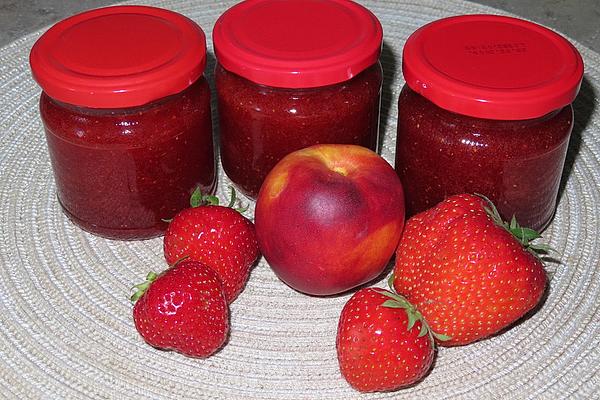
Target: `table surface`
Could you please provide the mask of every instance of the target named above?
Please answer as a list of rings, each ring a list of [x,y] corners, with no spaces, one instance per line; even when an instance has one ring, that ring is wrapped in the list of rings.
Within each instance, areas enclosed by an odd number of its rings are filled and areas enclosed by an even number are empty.
[[[148,349],[134,331],[130,318],[131,306],[125,297],[129,286],[147,273],[148,265],[161,266],[160,238],[150,243],[121,243],[87,237],[59,214],[37,106],[39,89],[29,77],[25,57],[32,40],[5,49],[0,65],[5,90],[0,91],[0,171],[0,214],[7,223],[0,230],[0,304],[5,305],[0,313],[0,396],[61,398],[90,396],[98,398],[147,397],[160,398],[237,398],[248,395],[257,398],[351,398],[353,393],[340,379],[331,335],[346,297],[333,297],[325,302],[291,291],[277,280],[263,260],[253,271],[249,291],[236,302],[233,334],[220,355],[201,363]],[[600,93],[600,48],[597,22],[600,0],[515,0],[479,0],[556,29],[593,50],[582,52],[588,61],[582,90],[575,103],[577,117],[571,141],[566,183],[555,222],[546,233],[561,262],[551,263],[552,291],[536,314],[517,328],[484,344],[441,350],[433,374],[416,388],[410,388],[396,397],[413,398],[424,392],[430,398],[595,398],[600,391],[600,322],[600,271],[596,267],[600,258],[600,159]],[[108,0],[9,0],[0,0],[0,46],[78,11],[110,4]],[[410,25],[399,23],[388,31],[394,51],[383,55],[391,66]],[[388,88],[388,119],[393,122],[397,113],[389,93],[399,87],[400,74],[394,74]],[[430,8],[423,18],[443,14],[445,1],[428,0],[440,9]],[[393,126],[389,125],[385,157],[393,160]],[[388,22],[412,20],[401,13],[380,16]],[[202,9],[203,0],[168,0],[181,6],[195,4]],[[226,194],[227,185],[221,168],[220,195]],[[201,21],[212,21],[215,13],[207,11]],[[397,0],[413,6],[423,0]]]
[[[532,20],[555,29],[576,40],[599,53],[600,51],[600,0],[478,0],[474,2],[498,8]],[[28,33],[33,32],[68,16],[87,9],[99,7],[115,3],[115,0],[31,0],[27,1],[17,0],[0,0],[0,47]]]

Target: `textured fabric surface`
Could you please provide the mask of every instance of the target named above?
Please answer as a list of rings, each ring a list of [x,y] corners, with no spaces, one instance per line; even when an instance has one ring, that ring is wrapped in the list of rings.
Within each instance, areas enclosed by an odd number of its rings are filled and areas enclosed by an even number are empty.
[[[576,120],[556,216],[544,235],[560,255],[560,262],[547,263],[551,279],[547,300],[536,314],[499,336],[463,348],[439,349],[433,370],[422,383],[403,391],[362,396],[352,390],[341,377],[336,361],[335,336],[338,315],[349,295],[326,298],[307,297],[291,290],[278,280],[263,259],[253,271],[246,289],[231,308],[231,337],[226,347],[208,360],[197,360],[151,348],[137,335],[131,318],[130,287],[142,280],[148,271],[165,269],[161,239],[136,242],[110,241],[87,234],[71,224],[60,211],[37,106],[40,91],[30,76],[27,57],[39,31],[0,49],[0,216],[0,398],[86,398],[107,399],[130,398],[169,399],[195,398],[304,399],[390,398],[469,399],[517,399],[600,398],[599,296],[600,152],[600,54],[579,46],[587,68],[581,93],[575,102]],[[398,91],[403,83],[400,68],[401,48],[409,34],[423,24],[448,15],[494,11],[464,1],[363,1],[382,21],[385,39],[382,59],[385,71],[382,123],[384,142],[381,154],[393,164]],[[149,2],[188,15],[210,33],[217,17],[234,2],[181,0]],[[220,170],[220,192],[226,192],[228,182]],[[211,54],[207,74],[211,80],[214,60]]]

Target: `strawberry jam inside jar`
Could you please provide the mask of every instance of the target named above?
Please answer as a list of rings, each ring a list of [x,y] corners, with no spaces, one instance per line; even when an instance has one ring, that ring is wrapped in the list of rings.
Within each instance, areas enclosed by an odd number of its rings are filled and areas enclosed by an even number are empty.
[[[382,71],[379,59],[382,41],[382,28],[376,16],[359,4],[345,0],[250,0],[238,4],[226,11],[216,22],[213,32],[213,40],[217,64],[215,74],[219,116],[221,162],[226,174],[242,192],[255,199],[265,177],[279,160],[293,151],[319,143],[339,143],[360,145],[377,150],[382,79]]]
[[[509,219],[514,215],[520,224],[540,230],[546,227],[554,214],[559,186],[573,123],[573,111],[571,104],[580,89],[583,71],[583,63],[580,54],[566,39],[544,27],[518,19],[492,15],[470,15],[442,19],[424,26],[413,33],[406,42],[403,52],[403,72],[406,82],[399,99],[395,168],[404,185],[408,216],[428,209],[449,196],[461,193],[476,193],[484,195],[494,202],[504,218]]]
[[[166,221],[189,204],[189,198],[195,187],[200,186],[204,192],[214,191],[215,173],[209,87],[203,75],[206,62],[206,45],[204,33],[198,25],[182,15],[158,8],[138,6],[118,6],[94,10],[71,17],[56,24],[40,37],[32,49],[30,59],[33,76],[42,88],[40,109],[56,184],[58,199],[66,215],[80,227],[94,234],[115,239],[144,239],[161,235],[166,227]]]

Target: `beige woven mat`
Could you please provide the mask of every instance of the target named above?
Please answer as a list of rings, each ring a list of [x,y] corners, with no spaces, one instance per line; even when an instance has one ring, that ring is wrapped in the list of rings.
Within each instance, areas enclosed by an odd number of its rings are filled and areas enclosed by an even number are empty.
[[[401,392],[360,396],[349,388],[338,372],[335,349],[336,320],[348,296],[322,299],[299,295],[279,282],[263,260],[253,272],[246,290],[232,306],[232,331],[228,346],[208,360],[193,360],[174,353],[157,351],[144,344],[133,327],[128,289],[149,271],[165,268],[160,239],[131,243],[105,240],[86,234],[68,222],[59,209],[37,107],[39,89],[31,79],[27,61],[29,49],[40,33],[35,33],[0,49],[0,210],[2,221],[0,231],[0,398],[87,398],[110,399],[128,398],[175,399],[192,398],[323,399],[374,398],[483,399],[600,398],[599,296],[600,152],[600,55],[580,46],[587,67],[582,91],[575,103],[576,121],[567,168],[568,174],[555,220],[545,234],[552,246],[560,252],[562,263],[547,266],[552,275],[548,298],[539,313],[500,336],[464,348],[440,349],[432,373],[419,385]],[[384,158],[393,163],[397,95],[402,84],[400,61],[402,45],[411,31],[432,20],[449,15],[492,11],[479,5],[458,1],[363,1],[380,18],[386,32],[383,59],[386,80],[382,123],[385,128]],[[232,1],[152,1],[152,4],[182,12],[196,21],[209,33],[216,19]],[[221,191],[227,180],[220,176]]]

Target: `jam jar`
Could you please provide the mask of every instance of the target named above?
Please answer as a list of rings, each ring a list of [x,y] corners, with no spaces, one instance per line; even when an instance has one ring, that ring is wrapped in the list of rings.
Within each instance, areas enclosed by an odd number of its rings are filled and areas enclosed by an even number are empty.
[[[476,193],[484,195],[494,202],[503,218],[510,219],[514,215],[520,224],[540,230],[547,226],[553,215],[573,121],[572,103],[578,92],[582,81],[583,63],[580,54],[567,40],[547,28],[515,18],[491,15],[470,15],[445,18],[421,27],[410,36],[404,47],[402,67],[406,83],[399,96],[395,168],[404,185],[408,216],[412,215],[434,206],[448,196],[461,193]]]
[[[198,25],[182,15],[163,9],[141,6],[118,6],[93,10],[71,17],[56,24],[40,37],[31,50],[30,61],[33,76],[42,88],[40,111],[57,189],[58,199],[66,215],[80,227],[94,234],[115,239],[141,239],[154,237],[163,233],[167,220],[189,204],[189,196],[198,185],[205,192],[213,192],[215,184],[215,160],[213,146],[209,87],[203,75],[206,63],[206,43],[204,33]]]
[[[239,189],[249,197],[255,198],[265,177],[278,161],[290,152],[319,143],[339,143],[360,145],[376,150],[378,143],[379,115],[382,80],[382,71],[379,59],[382,41],[382,27],[374,14],[359,4],[345,0],[248,0],[232,7],[217,20],[213,32],[214,51],[218,62],[215,71],[219,118],[220,154],[224,171]]]

